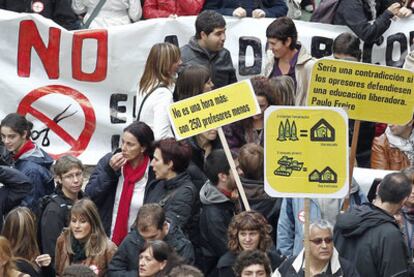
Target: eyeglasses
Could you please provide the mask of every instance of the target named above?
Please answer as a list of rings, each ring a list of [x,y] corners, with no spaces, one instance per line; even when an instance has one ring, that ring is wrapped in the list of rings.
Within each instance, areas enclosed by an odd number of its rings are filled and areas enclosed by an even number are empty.
[[[83,172],[81,171],[79,172],[78,172],[68,175],[63,175],[62,178],[65,179],[70,180],[74,180],[75,178],[80,179],[82,176],[83,178]]]
[[[318,238],[311,240],[309,240],[315,244],[315,245],[319,245],[323,243],[321,242],[325,242],[325,244],[329,244],[333,242],[333,238],[331,237],[327,237],[325,238]]]

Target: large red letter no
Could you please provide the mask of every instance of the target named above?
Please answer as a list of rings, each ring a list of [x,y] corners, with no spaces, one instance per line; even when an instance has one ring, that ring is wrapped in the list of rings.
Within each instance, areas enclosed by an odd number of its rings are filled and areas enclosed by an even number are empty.
[[[61,30],[53,27],[49,28],[49,33],[48,46],[46,47],[41,38],[35,23],[31,20],[24,20],[20,22],[18,52],[18,76],[23,77],[30,77],[31,63],[31,51],[33,47],[38,55],[45,69],[49,79],[55,79],[59,78],[59,58],[60,38]]]
[[[106,30],[89,30],[83,31],[75,32],[73,37],[72,56],[72,75],[74,79],[81,81],[99,82],[105,79],[107,74],[108,54],[108,36]],[[82,71],[82,48],[84,39],[93,39],[97,40],[97,47],[96,66],[94,72],[90,73],[86,73]]]

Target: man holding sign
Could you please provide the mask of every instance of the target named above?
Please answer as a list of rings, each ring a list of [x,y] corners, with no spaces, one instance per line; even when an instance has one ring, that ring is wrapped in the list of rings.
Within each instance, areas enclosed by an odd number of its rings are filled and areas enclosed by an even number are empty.
[[[208,180],[202,188],[200,192],[200,198],[202,205],[202,211],[200,217],[200,227],[202,252],[204,257],[204,272],[206,276],[216,276],[210,275],[215,268],[219,258],[227,252],[227,228],[235,212],[235,205],[232,200],[237,199],[236,186],[233,175],[230,171],[230,166],[227,161],[226,156],[223,150],[215,150],[206,158],[204,170]]]

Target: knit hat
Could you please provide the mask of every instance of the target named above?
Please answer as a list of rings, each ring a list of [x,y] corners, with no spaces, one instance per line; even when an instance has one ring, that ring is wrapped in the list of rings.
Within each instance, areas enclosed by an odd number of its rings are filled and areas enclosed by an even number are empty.
[[[80,264],[73,264],[64,269],[63,276],[64,277],[97,277],[97,276],[93,271],[93,270],[88,267],[88,266]]]

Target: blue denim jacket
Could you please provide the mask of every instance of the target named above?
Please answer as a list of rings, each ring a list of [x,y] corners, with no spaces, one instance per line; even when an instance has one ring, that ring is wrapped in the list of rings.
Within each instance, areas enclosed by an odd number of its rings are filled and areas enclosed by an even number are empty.
[[[283,255],[289,257],[298,255],[303,248],[303,238],[304,234],[303,230],[304,214],[304,198],[284,198],[282,203],[280,215],[277,228],[277,247]],[[321,212],[317,199],[310,199],[310,220],[311,222],[321,218]],[[363,203],[368,202],[367,198],[361,190],[357,192],[353,193],[350,198],[350,206],[351,208]],[[338,210],[342,207],[343,201],[341,201]]]

